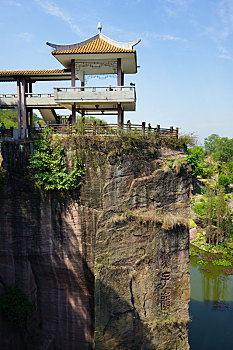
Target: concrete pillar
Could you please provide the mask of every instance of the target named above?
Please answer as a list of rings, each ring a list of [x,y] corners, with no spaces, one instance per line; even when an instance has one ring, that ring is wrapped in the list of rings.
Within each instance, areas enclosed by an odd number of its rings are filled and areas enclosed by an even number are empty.
[[[25,79],[23,77],[22,82],[22,106],[23,122],[23,138],[26,137],[26,131],[27,127],[26,122],[26,103],[25,99],[26,85]]]
[[[21,138],[21,82],[19,77],[17,80],[17,88],[18,104],[18,136],[20,140]]]

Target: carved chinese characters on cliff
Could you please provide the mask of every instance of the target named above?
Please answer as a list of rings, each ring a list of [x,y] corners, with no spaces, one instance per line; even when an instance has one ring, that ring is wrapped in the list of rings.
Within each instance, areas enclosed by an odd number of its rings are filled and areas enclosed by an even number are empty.
[[[161,275],[160,290],[160,296],[161,310],[164,311],[170,311],[171,307],[171,293],[169,289],[169,285],[171,280],[170,263],[170,257],[169,250],[164,250],[161,255],[160,257],[160,261],[162,269]]]

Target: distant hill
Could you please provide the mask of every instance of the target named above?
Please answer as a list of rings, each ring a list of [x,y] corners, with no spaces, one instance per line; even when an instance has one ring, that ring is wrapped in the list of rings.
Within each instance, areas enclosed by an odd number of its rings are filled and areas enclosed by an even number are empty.
[[[18,129],[18,111],[14,109],[0,109],[0,123],[4,123],[7,129],[11,127],[12,126],[17,129]],[[38,119],[39,120],[41,121],[35,113],[33,115],[33,119],[34,125]]]

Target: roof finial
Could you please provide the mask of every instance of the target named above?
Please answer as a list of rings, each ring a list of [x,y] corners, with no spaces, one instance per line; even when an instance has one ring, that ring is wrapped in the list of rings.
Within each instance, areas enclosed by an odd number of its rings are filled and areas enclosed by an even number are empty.
[[[100,35],[102,29],[102,25],[101,22],[98,22],[98,31]]]

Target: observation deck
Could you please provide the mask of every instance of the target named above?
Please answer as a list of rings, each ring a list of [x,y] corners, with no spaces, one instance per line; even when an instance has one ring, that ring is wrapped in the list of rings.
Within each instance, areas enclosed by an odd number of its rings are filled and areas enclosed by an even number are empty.
[[[130,86],[98,87],[88,87],[86,86],[84,87],[54,88],[54,101],[61,106],[62,106],[71,110],[74,103],[77,110],[106,110],[117,110],[119,105],[121,105],[121,108],[126,111],[135,111],[136,107],[136,96],[135,87]]]
[[[25,106],[27,107],[39,109],[42,108],[61,108],[55,101],[54,97],[54,93],[25,93]],[[17,108],[18,104],[18,95],[16,94],[0,94],[0,108]]]

